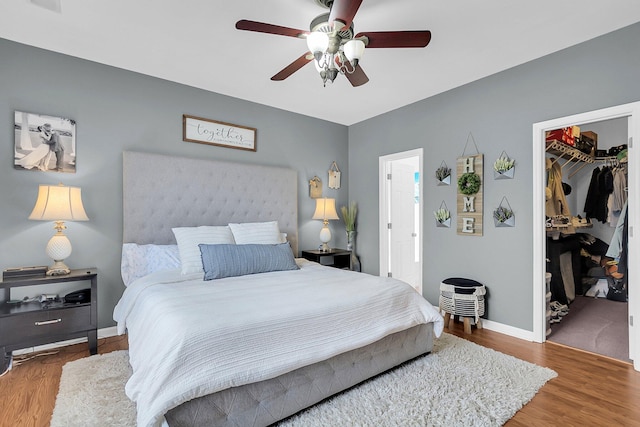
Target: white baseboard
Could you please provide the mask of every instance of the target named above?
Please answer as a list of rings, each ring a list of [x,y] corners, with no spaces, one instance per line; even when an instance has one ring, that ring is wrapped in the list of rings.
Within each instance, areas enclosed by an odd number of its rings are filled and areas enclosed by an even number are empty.
[[[14,351],[12,355],[18,355],[50,350],[66,346],[87,342],[88,340],[85,336],[84,338],[80,338],[69,340],[52,343],[39,346],[31,347]],[[97,334],[98,339],[110,337],[118,335],[116,326],[98,329]]]
[[[482,319],[482,327],[486,329],[501,333],[509,336],[521,339],[528,341],[534,341],[534,335],[532,331],[529,331],[496,322],[484,319]]]
[[[501,333],[515,338],[521,339],[532,342],[535,341],[533,332],[514,327],[496,322],[482,318],[482,327],[486,329]],[[440,314],[444,316],[445,312],[440,310]],[[472,319],[472,324],[475,324],[475,319]],[[463,318],[459,316],[455,316],[461,319]]]

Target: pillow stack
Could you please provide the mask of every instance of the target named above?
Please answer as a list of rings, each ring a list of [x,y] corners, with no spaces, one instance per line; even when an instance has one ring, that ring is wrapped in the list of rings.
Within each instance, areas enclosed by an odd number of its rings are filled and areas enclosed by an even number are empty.
[[[293,270],[298,269],[293,254],[284,234],[280,232],[277,221],[268,222],[240,223],[231,223],[227,226],[176,227],[172,229],[176,239],[181,263],[182,274],[202,273],[205,280],[274,271]]]

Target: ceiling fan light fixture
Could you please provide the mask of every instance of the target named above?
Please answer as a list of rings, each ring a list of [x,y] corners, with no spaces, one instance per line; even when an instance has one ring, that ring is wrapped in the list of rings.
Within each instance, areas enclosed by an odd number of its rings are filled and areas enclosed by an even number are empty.
[[[315,31],[310,33],[307,37],[307,45],[309,49],[314,55],[318,61],[317,56],[323,54],[327,49],[329,45],[329,38],[327,34],[319,31]]]
[[[346,57],[353,65],[355,67],[360,59],[362,58],[365,48],[365,45],[363,41],[358,39],[354,39],[349,41],[344,45],[343,50]]]
[[[279,35],[298,38],[306,38],[308,51],[270,78],[274,81],[281,81],[287,78],[310,62],[314,62],[315,67],[324,83],[328,80],[332,81],[342,73],[354,88],[367,83],[369,79],[359,64],[366,48],[425,48],[431,39],[431,31],[379,31],[360,33],[354,32],[354,18],[364,0],[313,0],[319,5],[329,9],[329,13],[324,13],[315,17],[310,23],[308,31],[244,19],[236,22],[236,28],[240,30]],[[34,1],[55,1],[53,0],[29,0]]]
[[[334,81],[338,74],[338,70],[335,68],[329,68],[327,71],[327,78],[332,82]]]

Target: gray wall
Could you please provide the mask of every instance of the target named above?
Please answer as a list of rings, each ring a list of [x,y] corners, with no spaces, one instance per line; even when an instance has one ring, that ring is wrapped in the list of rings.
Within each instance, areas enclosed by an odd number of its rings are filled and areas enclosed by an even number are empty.
[[[0,132],[4,147],[0,152],[0,217],[4,228],[0,242],[0,268],[50,264],[43,248],[54,232],[51,223],[26,220],[35,202],[38,185],[60,183],[82,187],[84,206],[91,221],[68,223],[66,233],[73,244],[73,252],[66,262],[72,268],[95,266],[99,269],[99,327],[112,326],[112,311],[124,288],[119,273],[122,237],[122,151],[129,150],[287,167],[298,170],[300,249],[318,247],[321,222],[311,220],[315,205],[308,195],[308,180],[316,174],[323,180],[326,196],[336,197],[338,206],[348,204],[348,129],[343,126],[130,72],[0,39]],[[76,174],[17,170],[13,168],[13,134],[14,110],[71,118],[77,121],[77,170]],[[257,128],[257,153],[182,141],[182,113]],[[342,190],[327,190],[327,172],[334,159],[343,173]],[[336,246],[346,246],[343,224],[335,220],[331,225]],[[255,183],[266,187],[270,183]]]
[[[67,232],[75,248],[68,261],[71,267],[97,266],[100,271],[100,327],[112,325],[111,312],[123,289],[119,274],[121,235],[121,151],[134,150],[291,167],[299,171],[300,248],[316,247],[320,223],[310,220],[314,206],[307,196],[307,180],[317,174],[326,186],[326,172],[332,160],[337,160],[343,176],[343,189],[325,191],[326,195],[338,198],[338,204],[345,204],[349,198],[359,203],[358,251],[366,272],[378,274],[378,156],[421,147],[425,147],[425,221],[424,296],[437,305],[439,283],[443,278],[457,276],[475,278],[489,287],[488,315],[491,320],[532,331],[532,177],[531,162],[532,124],[548,119],[640,100],[640,24],[635,25],[349,127],[341,126],[129,72],[13,43],[0,38],[0,135],[5,135],[5,148],[1,152],[0,216],[4,227],[0,243],[0,268],[49,263],[43,249],[53,231],[50,224],[30,222],[26,219],[34,203],[38,183],[82,186],[85,206],[91,222],[70,224]],[[78,122],[77,174],[61,174],[13,170],[13,110],[71,117]],[[471,132],[485,160],[485,232],[483,237],[458,236],[454,229],[435,228],[432,215],[444,198],[449,207],[455,206],[455,186],[436,187],[433,173],[443,160],[451,167],[462,153]],[[182,142],[180,117],[185,113],[258,128],[258,153],[254,153]],[[505,194],[516,212],[516,228],[493,228],[491,212]],[[517,160],[515,179],[493,181],[491,166],[503,150]],[[331,223],[337,245],[345,245],[341,225]]]
[[[424,228],[425,232],[423,292],[430,302],[437,304],[440,283],[443,278],[461,276],[478,280],[488,287],[488,316],[491,320],[527,330],[532,330],[532,170],[532,123],[640,100],[640,23],[601,37],[357,124],[349,127],[350,196],[360,204],[358,243],[360,256],[367,272],[378,274],[378,156],[421,147],[425,148]],[[473,136],[485,160],[484,217],[484,237],[458,236],[454,228],[435,228],[432,214],[444,199],[450,208],[456,206],[456,186],[437,187],[433,174],[444,159],[450,167],[455,167],[456,158],[461,156],[469,133]],[[494,228],[491,213],[505,194],[516,214],[516,226],[512,228]],[[516,162],[515,180],[493,180],[492,164],[504,149]]]

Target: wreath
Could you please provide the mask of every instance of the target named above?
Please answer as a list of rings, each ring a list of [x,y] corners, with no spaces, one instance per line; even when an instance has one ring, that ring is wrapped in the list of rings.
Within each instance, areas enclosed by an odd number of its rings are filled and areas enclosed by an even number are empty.
[[[480,177],[475,173],[469,172],[463,174],[458,180],[458,188],[459,192],[465,195],[471,195],[476,193],[480,190],[481,181]]]

